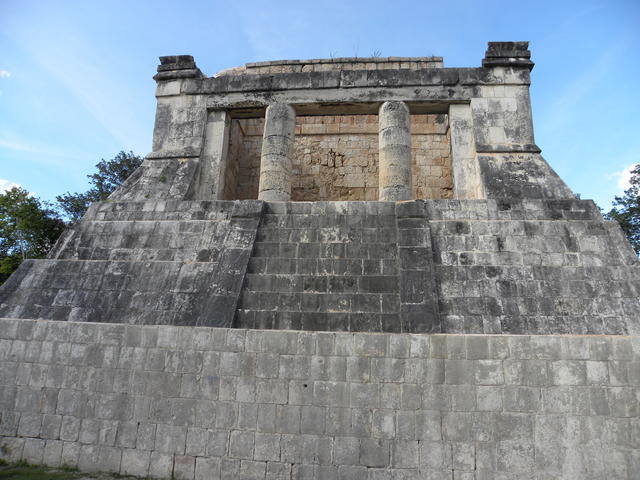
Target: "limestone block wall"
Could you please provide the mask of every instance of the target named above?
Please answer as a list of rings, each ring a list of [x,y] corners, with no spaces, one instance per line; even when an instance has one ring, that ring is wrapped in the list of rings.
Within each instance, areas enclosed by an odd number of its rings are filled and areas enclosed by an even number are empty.
[[[446,199],[453,198],[453,187],[449,120],[448,115],[411,114],[412,173],[413,199]]]
[[[321,116],[297,116],[292,164],[293,168],[292,201],[378,200],[378,115],[325,115]],[[450,152],[450,139],[447,115],[413,114],[411,118],[413,197],[423,199],[451,198],[453,193]],[[249,119],[234,119],[231,125],[225,191],[225,199],[257,199],[264,118]]]
[[[534,142],[533,125],[531,114],[531,105],[528,84],[514,85],[485,85],[479,88],[481,94],[476,98],[471,99],[471,107],[473,112],[475,132],[478,151],[496,150],[507,151],[539,151]]]
[[[123,325],[2,319],[0,331],[0,458],[107,471],[166,479],[353,479],[372,480],[402,478],[453,479],[636,479],[640,464],[640,338],[601,336],[512,336],[359,334]]]
[[[378,200],[378,115],[336,115],[334,116],[297,117],[296,134],[294,148],[294,181],[292,195],[292,200],[303,201],[326,200]]]
[[[485,153],[478,156],[478,162],[482,176],[484,187],[488,198],[519,199],[535,198],[564,199],[572,199],[577,197],[549,165],[539,153]]]
[[[196,157],[200,155],[204,138],[204,131],[207,118],[205,103],[205,99],[200,96],[186,95],[181,95],[180,89],[181,85],[180,81],[173,81],[159,85],[156,94],[158,101],[153,137],[153,153],[149,157],[154,158],[171,156],[178,157]]]
[[[603,222],[596,206],[591,201],[568,200],[543,201],[538,200],[466,201],[426,202],[434,254],[435,273],[438,283],[439,307],[445,333],[576,333],[639,334],[638,313],[640,306],[640,271],[637,258],[615,222]]]
[[[256,118],[252,119],[233,119],[231,125],[224,199],[233,200],[257,199],[260,171],[260,159],[264,126],[264,118]]]

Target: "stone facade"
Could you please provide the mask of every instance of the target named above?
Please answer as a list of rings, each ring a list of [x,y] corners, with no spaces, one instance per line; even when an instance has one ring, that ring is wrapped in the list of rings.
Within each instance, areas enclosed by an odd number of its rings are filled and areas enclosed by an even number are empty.
[[[637,479],[640,456],[640,403],[640,344],[637,337],[581,336],[506,336],[362,334],[148,326],[20,320],[5,320],[0,331],[0,458],[52,465],[71,465],[87,471],[99,470],[177,480],[252,479],[350,480],[409,479]]]
[[[640,341],[640,265],[617,224],[605,221],[593,202],[577,198],[544,160],[534,139],[529,94],[531,62],[527,42],[491,42],[480,68],[444,68],[441,57],[350,59],[264,62],[204,76],[190,56],[162,57],[156,77],[158,105],[152,151],[139,169],[106,201],[93,205],[80,222],[65,232],[46,260],[26,260],[0,291],[0,458],[178,479],[446,479],[450,480],[633,479],[640,470]]]

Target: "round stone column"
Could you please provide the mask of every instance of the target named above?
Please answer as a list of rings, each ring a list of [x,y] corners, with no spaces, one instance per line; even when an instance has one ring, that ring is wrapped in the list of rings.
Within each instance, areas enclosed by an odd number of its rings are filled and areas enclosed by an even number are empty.
[[[291,155],[293,147],[295,123],[295,111],[289,104],[277,103],[268,106],[266,110],[261,159],[258,199],[266,201],[289,201],[291,197]]]
[[[379,110],[379,201],[397,201],[410,200],[412,196],[411,153],[410,115],[406,103],[398,101],[389,101],[382,104]]]

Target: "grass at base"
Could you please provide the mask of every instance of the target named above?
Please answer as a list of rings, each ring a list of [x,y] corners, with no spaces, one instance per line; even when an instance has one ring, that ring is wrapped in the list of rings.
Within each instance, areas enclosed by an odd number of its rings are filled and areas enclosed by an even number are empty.
[[[0,480],[90,480],[88,479],[102,480],[125,479],[132,479],[135,477],[125,477],[113,474],[94,474],[80,473],[77,469],[70,467],[53,468],[31,465],[23,461],[10,464],[0,459]]]
[[[3,462],[4,464],[0,463],[0,479],[5,480],[76,480],[82,478],[82,474],[75,470],[71,469],[53,469],[46,467],[34,466],[21,462],[14,464],[7,464]]]

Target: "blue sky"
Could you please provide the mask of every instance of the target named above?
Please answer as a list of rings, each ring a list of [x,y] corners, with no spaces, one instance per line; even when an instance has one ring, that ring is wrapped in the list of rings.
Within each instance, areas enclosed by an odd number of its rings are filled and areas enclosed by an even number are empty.
[[[67,191],[84,191],[87,187],[86,177],[101,158],[110,159],[120,150],[131,150],[143,156],[150,151],[155,107],[153,75],[160,55],[192,54],[205,75],[250,61],[338,56],[367,56],[378,50],[385,56],[443,55],[446,66],[479,66],[488,41],[529,40],[534,62],[532,94],[536,140],[547,160],[574,191],[608,209],[613,196],[622,192],[620,177],[625,168],[640,161],[640,60],[640,0],[582,1],[350,1],[145,1],[0,0],[0,186],[16,183],[47,200]]]

